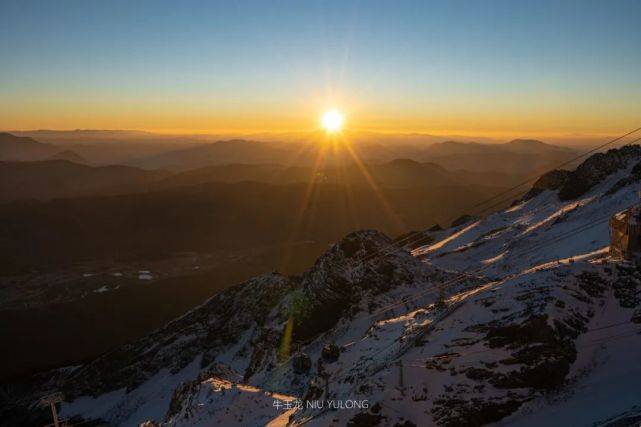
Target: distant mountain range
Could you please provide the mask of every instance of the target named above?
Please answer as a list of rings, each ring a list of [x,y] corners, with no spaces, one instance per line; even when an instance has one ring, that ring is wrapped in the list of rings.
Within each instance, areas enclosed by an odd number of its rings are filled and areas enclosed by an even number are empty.
[[[32,162],[0,162],[0,202],[21,199],[48,199],[58,197],[65,197],[93,195],[121,194],[133,191],[138,191],[145,186],[168,176],[168,173],[161,171],[148,171],[126,166],[108,166],[94,167],[67,160],[69,157],[78,160],[82,160],[74,153],[63,152],[52,156],[64,158],[57,160],[48,160]]]
[[[18,136],[8,133],[0,133],[0,161],[26,161],[49,160],[66,160],[81,164],[88,163],[86,159],[71,150],[62,148],[56,145],[46,143],[42,143],[30,137],[22,136]]]
[[[124,131],[91,131],[80,130],[71,132],[39,131],[22,133],[48,142],[37,144],[32,138],[30,147],[20,147],[0,140],[0,160],[43,160],[63,151],[71,151],[87,163],[99,165],[112,164],[122,164],[149,169],[163,169],[183,171],[214,165],[241,164],[279,164],[287,166],[311,166],[317,164],[317,160],[322,157],[325,167],[354,163],[355,159],[367,163],[386,163],[396,159],[411,159],[422,163],[431,162],[450,170],[465,170],[473,172],[494,172],[523,176],[537,174],[576,155],[576,150],[544,143],[536,140],[517,139],[506,143],[492,144],[475,142],[441,141],[436,137],[419,139],[424,143],[418,143],[409,135],[396,138],[393,144],[388,141],[389,136],[382,136],[383,140],[377,141],[372,134],[363,140],[345,138],[352,143],[349,147],[341,144],[323,142],[323,137],[314,133],[302,134],[287,142],[239,139],[211,141],[211,136],[192,136],[186,137]]]
[[[0,160],[9,161],[23,161],[40,160],[48,158],[55,155],[62,150],[53,145],[41,143],[29,137],[20,137],[7,133],[0,133]]]
[[[170,172],[162,170],[147,170],[129,166],[89,166],[82,163],[82,159],[73,152],[64,152],[54,155],[61,159],[30,162],[0,162],[0,202],[30,198],[43,200],[62,197],[109,195],[155,191],[213,183],[233,183],[253,182],[280,185],[304,184],[345,186],[361,190],[369,188],[392,189],[412,189],[469,186],[505,187],[515,183],[521,177],[495,172],[450,171],[433,163],[421,163],[406,159],[399,159],[381,164],[357,165],[353,163],[342,168],[332,167],[316,170],[312,167],[288,166],[277,164],[229,164],[208,166],[184,172]]]
[[[70,150],[66,150],[57,153],[49,157],[47,160],[65,160],[73,163],[80,164],[88,164],[87,160],[78,154]]]
[[[431,161],[447,169],[454,170],[461,169],[471,171],[492,171],[510,174],[536,174],[549,169],[560,163],[574,158],[578,153],[574,149],[547,144],[540,141],[519,139],[501,144],[464,143],[452,141],[434,144],[430,146],[415,157],[422,161]]]
[[[4,230],[0,251],[5,267],[17,271],[25,267],[92,258],[132,255],[143,257],[189,251],[210,251],[227,248],[246,248],[297,241],[313,241],[325,244],[354,229],[378,228],[394,235],[431,226],[436,222],[447,224],[461,214],[462,209],[502,190],[502,188],[474,185],[443,185],[435,187],[394,188],[327,184],[272,184],[253,182],[224,183],[211,182],[204,184],[174,187],[153,191],[120,191],[117,196],[106,196],[114,186],[93,191],[93,196],[60,198],[44,202],[18,201],[0,206],[0,217]],[[79,186],[100,182],[103,176],[114,173],[135,181],[151,178],[135,170],[99,169],[87,175],[97,179],[82,178],[85,166],[75,165],[71,168],[62,162],[53,164],[69,172],[68,178],[53,191],[79,191]],[[15,194],[13,187],[29,188],[37,195],[43,179],[22,182],[15,177],[1,190],[5,194]]]
[[[359,165],[353,163],[344,167],[328,167],[316,170],[312,167],[286,166],[279,164],[237,164],[213,165],[175,174],[159,182],[157,188],[199,184],[209,182],[226,182],[230,183],[248,181],[265,182],[275,184],[307,183],[312,182],[330,184],[348,185],[360,187],[373,185],[390,188],[414,188],[481,184],[496,187],[506,186],[515,182],[521,177],[495,172],[486,172],[450,171],[434,163],[421,163],[407,159],[397,159],[386,163]]]
[[[386,146],[374,143],[362,144],[355,144],[348,148],[339,144],[329,149],[319,144],[306,143],[292,144],[238,140],[211,143],[163,153],[156,156],[141,159],[131,162],[132,165],[150,169],[159,168],[185,170],[217,164],[245,163],[249,164],[266,163],[277,163],[292,166],[312,166],[321,155],[326,165],[335,166],[345,163],[353,163],[355,157],[367,163],[385,163],[402,157],[422,162],[432,162],[450,170],[465,170],[477,172],[497,172],[515,174],[530,174],[540,172],[560,162],[568,160],[576,155],[576,151],[570,148],[560,147],[533,140],[516,140],[503,144],[490,144],[451,142],[436,143],[425,148],[414,146]]]

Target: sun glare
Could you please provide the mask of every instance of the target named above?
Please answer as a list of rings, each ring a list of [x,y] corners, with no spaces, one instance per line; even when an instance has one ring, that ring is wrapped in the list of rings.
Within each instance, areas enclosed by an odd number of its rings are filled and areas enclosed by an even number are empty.
[[[324,130],[329,133],[335,133],[341,131],[344,123],[344,117],[343,113],[336,109],[332,109],[327,111],[323,113],[321,120],[321,124]]]

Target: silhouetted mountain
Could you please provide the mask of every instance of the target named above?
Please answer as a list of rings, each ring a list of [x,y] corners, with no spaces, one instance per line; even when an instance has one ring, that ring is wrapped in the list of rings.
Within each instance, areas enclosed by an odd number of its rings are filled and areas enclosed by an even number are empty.
[[[38,129],[40,130],[22,131],[10,131],[15,135],[31,137],[40,140],[55,143],[61,143],[73,141],[92,142],[106,142],[130,140],[171,138],[170,136],[135,130],[112,130],[90,129],[60,130]]]
[[[349,147],[340,142],[328,142],[324,134],[313,132],[288,137],[286,142],[267,138],[260,141],[245,139],[234,139],[211,142],[214,135],[186,135],[182,136],[162,135],[144,132],[120,131],[79,130],[75,131],[42,131],[20,132],[21,135],[37,136],[40,140],[56,144],[60,150],[71,150],[94,165],[123,164],[149,169],[162,169],[185,171],[213,165],[244,164],[281,164],[286,166],[307,167],[315,166],[319,155],[323,157],[323,168],[353,164],[356,160],[370,164],[387,163],[395,159],[405,158],[421,162],[432,162],[450,170],[466,170],[470,172],[496,172],[509,175],[530,176],[543,172],[561,162],[569,159],[576,153],[572,149],[544,143],[536,140],[518,139],[502,144],[450,141],[431,143],[440,139],[436,136],[416,135],[402,135],[392,139],[395,143],[390,143],[390,135],[381,135],[378,140],[375,134],[345,134],[344,139],[350,143]],[[48,152],[45,156],[10,158],[14,160],[38,160],[50,157],[55,152]]]
[[[29,137],[20,137],[7,133],[0,133],[0,161],[30,161],[46,159],[61,150],[53,145],[41,143]]]
[[[518,139],[502,144],[459,143],[453,141],[435,144],[423,151],[417,158],[423,161],[430,161],[450,170],[457,170],[461,169],[473,172],[485,172],[490,171],[511,174],[518,174],[532,176],[550,169],[560,163],[576,157],[576,151],[569,148],[547,144],[540,141]]]
[[[74,152],[70,150],[66,150],[57,153],[50,157],[46,160],[64,160],[79,164],[87,164],[86,159]]]
[[[185,170],[217,164],[245,163],[249,164],[272,163],[282,163],[287,164],[286,160],[292,157],[292,150],[287,150],[272,143],[268,143],[240,140],[230,140],[217,142],[189,148],[172,151],[136,161],[131,164],[150,169],[161,168],[180,170]]]
[[[33,162],[0,162],[0,201],[4,201],[33,198],[38,199],[46,199],[64,196],[73,196],[93,194],[120,194],[132,191],[139,191],[147,185],[169,175],[163,171],[148,171],[126,166],[112,166],[94,167],[83,165],[66,160],[48,160]]]
[[[541,141],[529,139],[516,139],[503,144],[497,144],[500,148],[511,152],[533,154],[560,152],[572,152],[575,150],[565,147],[548,144]]]
[[[495,145],[484,144],[472,142],[444,141],[446,142],[436,143],[431,145],[424,150],[423,154],[427,156],[437,157],[446,156],[457,154],[462,154],[483,153],[496,150]]]
[[[317,169],[312,167],[288,166],[276,164],[240,164],[218,165],[209,166],[177,174],[158,183],[159,187],[169,187],[181,185],[191,185],[209,182],[235,182],[252,181],[279,184],[302,183],[316,182],[320,183],[346,185],[367,186],[375,185],[395,188],[426,187],[433,187],[445,185],[455,185],[459,183],[455,177],[461,175],[449,172],[437,165],[427,163],[423,164],[408,159],[399,159],[383,164],[365,164],[357,165],[353,163],[348,166]]]
[[[196,138],[196,136],[179,136],[158,134],[140,131],[120,130],[75,130],[69,131],[47,130],[38,130],[34,131],[15,131],[15,135],[34,138],[39,141],[57,146],[59,151],[70,150],[82,157],[89,163],[96,165],[126,164],[139,159],[155,156],[164,153],[177,150],[182,150],[212,142],[209,140]]]
[[[276,163],[288,166],[318,166],[319,159],[324,167],[330,167],[355,164],[357,160],[361,162],[372,163],[388,162],[400,157],[409,157],[407,147],[389,147],[374,143],[362,144],[355,144],[350,147],[339,143],[313,141],[287,143],[279,142],[262,142],[236,139],[216,142],[168,152],[130,162],[129,164],[149,169],[160,168],[183,171],[211,165],[242,164],[263,164]],[[413,148],[409,153],[417,151]]]
[[[573,150],[569,148],[548,144],[541,141],[528,139],[516,139],[514,140],[500,144],[492,144],[472,142],[447,141],[434,144],[425,149],[424,153],[433,157],[448,156],[457,154],[492,153],[501,152],[524,153],[555,153],[560,151],[565,152],[572,152]]]
[[[133,255],[145,257],[180,252],[211,251],[215,249],[256,247],[294,241],[310,240],[326,244],[354,229],[375,227],[393,235],[430,226],[436,222],[448,223],[462,213],[462,209],[500,190],[494,187],[466,186],[453,186],[409,188],[387,188],[353,187],[325,184],[310,185],[306,184],[278,185],[246,182],[234,184],[213,183],[145,193],[105,197],[90,197],[58,199],[42,203],[15,202],[0,207],[0,218],[4,231],[0,254],[6,267],[68,262],[80,259]],[[62,169],[83,170],[84,166],[59,162]],[[129,171],[136,179],[146,179],[150,176],[133,169]],[[79,178],[70,178],[71,182],[88,180]],[[128,169],[116,169],[121,175]],[[17,168],[14,163],[7,168]],[[15,184],[3,191],[8,192]]]
[[[398,159],[382,164],[366,164],[337,167],[328,167],[318,170],[311,167],[289,166],[277,164],[243,164],[213,165],[176,174],[158,182],[154,187],[159,189],[212,182],[222,182],[233,183],[251,181],[278,184],[307,183],[311,182],[358,186],[372,186],[396,188],[412,188],[462,185],[466,184],[496,186],[508,186],[521,179],[522,175],[510,175],[493,172],[448,171],[440,166],[432,163],[421,163],[407,159]]]
[[[217,182],[225,183],[258,182],[278,185],[307,183],[326,184],[364,188],[433,188],[446,186],[450,187],[470,184],[503,187],[511,184],[522,177],[489,172],[478,173],[463,171],[450,172],[433,163],[419,163],[405,158],[382,164],[353,164],[341,168],[329,167],[317,170],[311,167],[299,167],[274,164],[234,164],[209,166],[176,174],[155,170],[146,170],[125,166],[107,166],[93,167],[78,164],[83,160],[73,152],[65,152],[54,155],[60,157],[68,157],[68,160],[53,160],[34,162],[0,162],[0,176],[4,179],[0,186],[0,201],[34,198],[45,199],[64,196],[99,195],[134,193]]]
[[[357,164],[356,160],[370,164],[388,163],[393,160],[402,158],[411,159],[421,163],[431,162],[451,171],[462,170],[473,172],[495,172],[521,176],[539,173],[574,156],[576,151],[568,148],[560,147],[533,140],[516,140],[503,144],[487,144],[451,141],[434,144],[424,149],[414,146],[392,146],[373,143],[353,144],[349,147],[338,144],[329,149],[320,142],[296,142],[288,143],[229,140],[173,151],[137,160],[132,165],[147,168],[163,168],[183,171],[207,166],[239,163],[244,164],[276,163],[288,166],[315,166],[316,160],[322,153],[324,168],[343,167]]]

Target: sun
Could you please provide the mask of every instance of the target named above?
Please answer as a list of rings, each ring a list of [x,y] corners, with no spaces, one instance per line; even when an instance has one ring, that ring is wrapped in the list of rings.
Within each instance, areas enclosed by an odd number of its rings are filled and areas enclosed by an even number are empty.
[[[321,118],[321,124],[324,130],[328,133],[336,133],[341,131],[343,127],[344,123],[344,114],[340,111],[336,109],[332,109],[324,112]]]

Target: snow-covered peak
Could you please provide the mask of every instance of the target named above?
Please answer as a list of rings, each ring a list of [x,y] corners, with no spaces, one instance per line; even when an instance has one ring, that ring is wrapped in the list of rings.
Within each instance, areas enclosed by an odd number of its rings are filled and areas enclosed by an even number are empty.
[[[413,253],[432,265],[447,269],[473,271],[482,270],[484,275],[495,277],[517,272],[553,261],[568,261],[600,251],[609,245],[608,220],[613,214],[639,203],[638,188],[641,177],[638,164],[641,160],[641,148],[633,146],[598,154],[587,159],[576,171],[557,174],[555,179],[549,178],[554,174],[549,174],[541,178],[535,187],[539,190],[536,195],[525,198],[508,209],[493,214],[462,229],[453,230],[431,244],[415,249]],[[567,186],[580,180],[585,191],[569,200],[560,197],[563,191],[569,194]]]

